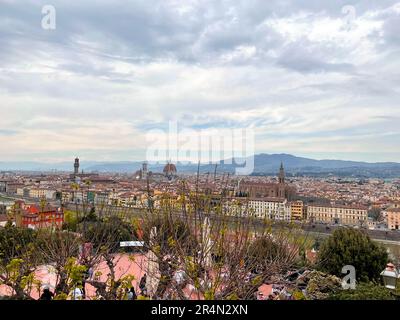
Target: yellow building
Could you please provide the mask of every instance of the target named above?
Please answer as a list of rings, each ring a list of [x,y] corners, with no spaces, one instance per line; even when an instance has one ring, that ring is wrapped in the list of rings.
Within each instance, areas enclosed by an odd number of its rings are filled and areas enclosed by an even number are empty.
[[[72,201],[73,199],[73,193],[72,191],[64,190],[63,190],[61,194],[62,199],[62,203],[68,203]]]
[[[398,208],[392,208],[387,210],[387,222],[388,228],[392,230],[396,230],[400,229],[400,207],[396,207]]]
[[[46,191],[45,189],[33,188],[29,190],[29,196],[32,198],[44,198],[46,195]]]
[[[305,218],[304,211],[304,203],[301,201],[294,201],[290,203],[291,217],[292,220],[302,220]]]
[[[359,206],[353,206],[331,205],[311,205],[307,207],[307,220],[314,222],[327,223],[349,225],[358,225],[358,226],[366,224],[368,219],[368,212],[366,208]]]

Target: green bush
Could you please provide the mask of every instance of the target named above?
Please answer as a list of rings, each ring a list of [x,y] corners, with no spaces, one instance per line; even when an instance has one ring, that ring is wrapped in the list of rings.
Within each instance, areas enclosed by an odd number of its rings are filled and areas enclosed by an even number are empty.
[[[372,282],[367,283],[359,283],[354,290],[350,289],[346,290],[341,290],[334,294],[329,297],[330,300],[394,300],[395,296],[391,294],[391,292],[383,286]]]
[[[322,243],[318,256],[317,266],[320,270],[343,278],[342,269],[345,265],[351,265],[355,267],[357,280],[361,282],[380,281],[380,273],[385,267],[388,261],[388,255],[385,248],[381,245],[371,240],[367,234],[360,230],[349,228],[341,228],[336,230],[329,238]]]

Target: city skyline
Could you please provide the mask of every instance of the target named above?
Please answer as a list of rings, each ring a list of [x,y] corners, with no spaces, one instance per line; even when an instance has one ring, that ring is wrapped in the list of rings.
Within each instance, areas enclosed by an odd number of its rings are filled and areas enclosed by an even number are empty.
[[[41,25],[43,1],[28,2],[23,5],[3,0],[0,4],[0,46],[0,92],[1,106],[0,129],[1,161],[29,161],[50,162],[69,161],[72,155],[80,155],[81,159],[104,161],[139,161],[145,158],[147,144],[146,135],[150,130],[165,130],[169,121],[175,121],[185,129],[208,132],[224,129],[252,129],[255,134],[255,153],[288,153],[310,158],[381,162],[400,162],[399,95],[399,49],[400,3],[395,1],[336,1],[332,3],[316,3],[312,1],[289,1],[283,4],[277,1],[228,1],[221,3],[188,1],[184,5],[177,1],[154,1],[150,4],[100,1],[88,1],[70,6],[61,1],[53,1],[57,19],[55,30],[44,30]]]
[[[134,308],[123,302],[134,314],[149,317],[253,316],[268,305],[283,305],[284,301],[308,302],[326,301],[340,311],[343,300],[400,300],[400,0],[183,0],[92,0],[76,1],[54,0],[0,0],[0,301],[29,303],[29,310],[48,302],[59,310],[58,301],[66,300],[72,313],[75,300],[89,301],[87,311],[94,317],[92,309],[97,312],[110,301],[136,301]]]
[[[171,159],[162,161],[91,161],[76,157],[73,161],[47,163],[43,162],[0,162],[0,173],[24,172],[53,174],[72,173],[72,167],[75,174],[80,173],[121,174],[126,175],[141,176],[140,170],[144,166],[153,172],[160,173],[166,165],[172,165],[177,171],[185,176],[198,173],[207,175],[213,172],[219,175],[248,176],[272,176],[283,166],[290,175],[313,177],[337,177],[363,180],[368,179],[397,179],[400,175],[400,162],[381,162],[375,163],[326,159],[321,160],[299,157],[288,154],[263,154],[255,155],[245,159],[234,158],[211,162],[197,162],[175,161]]]

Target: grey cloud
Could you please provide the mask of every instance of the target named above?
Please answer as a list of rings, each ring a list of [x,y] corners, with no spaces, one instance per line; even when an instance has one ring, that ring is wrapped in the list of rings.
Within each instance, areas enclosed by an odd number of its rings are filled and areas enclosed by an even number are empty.
[[[355,71],[355,67],[351,63],[347,63],[345,59],[343,62],[334,62],[342,54],[340,50],[336,50],[327,44],[315,44],[303,37],[295,42],[290,43],[284,47],[277,61],[277,64],[288,69],[303,73],[316,72],[336,72],[351,73]]]
[[[398,15],[389,17],[384,23],[383,30],[383,36],[387,45],[394,45],[400,48],[400,14]]]
[[[299,54],[298,52],[294,52],[288,51],[278,59],[278,64],[283,67],[288,69],[297,71],[302,73],[317,72],[350,72],[354,70],[354,65],[347,63],[333,63],[327,62],[315,57],[310,53]]]
[[[397,14],[382,11],[397,2],[385,0],[347,0],[325,1],[314,0],[280,1],[249,0],[225,1],[105,1],[51,1],[57,9],[57,29],[51,32],[40,28],[40,8],[49,1],[4,2],[0,0],[0,110],[4,115],[0,121],[7,120],[0,135],[13,134],[11,123],[33,131],[41,127],[55,129],[67,142],[66,129],[86,129],[108,121],[126,121],[142,133],[151,128],[160,127],[168,120],[178,120],[193,128],[250,126],[285,131],[287,126],[293,126],[287,134],[292,142],[297,135],[312,136],[320,133],[311,129],[326,118],[327,109],[337,107],[340,111],[358,119],[363,108],[383,108],[378,113],[371,112],[371,119],[361,119],[359,125],[368,126],[368,121],[374,122],[372,129],[385,131],[386,126],[374,120],[398,115],[399,87],[398,65],[399,21]],[[355,5],[357,17],[362,17],[366,11],[376,13],[376,21],[383,21],[383,27],[361,39],[359,45],[348,46],[337,39],[312,40],[306,35],[293,39],[266,22],[292,18],[301,12],[306,12],[306,23],[310,25],[319,18],[343,18],[342,7],[346,5]],[[357,134],[356,130],[340,128],[324,134]],[[229,113],[247,112],[255,114],[232,118]],[[240,48],[254,50],[249,56],[241,55]],[[51,123],[52,119],[64,121]],[[310,129],[310,133],[300,132]]]
[[[45,2],[30,2],[23,6],[9,4],[5,4],[0,14],[3,18],[7,18],[12,23],[0,26],[4,33],[25,33],[25,37],[38,39],[61,45],[73,47],[78,39],[96,43],[99,47],[98,50],[104,53],[117,54],[124,56],[140,57],[156,59],[162,57],[172,58],[184,61],[201,61],[205,57],[234,49],[240,45],[255,45],[262,51],[279,45],[278,41],[262,43],[269,36],[276,39],[276,34],[271,30],[264,29],[258,30],[259,25],[267,18],[283,16],[287,16],[298,10],[328,10],[332,5],[321,5],[319,1],[286,2],[272,1],[254,1],[217,2],[208,1],[196,3],[189,13],[181,15],[164,1],[144,2],[130,2],[118,1],[111,4],[105,1],[87,1],[72,5],[66,3],[62,1],[53,1],[57,11],[57,28],[53,33],[40,29],[40,8]],[[337,3],[334,8],[338,9]]]
[[[29,2],[22,6],[7,2],[3,4],[0,15],[7,23],[0,24],[0,42],[7,51],[0,55],[4,57],[19,53],[24,41],[38,39],[38,44],[47,42],[54,45],[64,47],[72,52],[88,50],[92,54],[96,54],[118,59],[132,59],[132,63],[162,59],[169,59],[181,61],[185,63],[212,63],[222,55],[233,51],[239,46],[254,46],[257,50],[257,56],[253,59],[239,62],[258,65],[271,62],[266,52],[270,50],[281,50],[285,40],[274,30],[261,25],[265,20],[290,16],[300,10],[316,14],[323,13],[335,17],[342,15],[341,8],[346,5],[354,5],[357,10],[357,15],[361,15],[365,10],[383,6],[394,1],[363,1],[345,0],[324,2],[313,0],[289,1],[265,1],[259,0],[243,1],[226,1],[219,3],[211,1],[194,2],[188,1],[187,5],[192,5],[186,13],[179,14],[179,5],[172,6],[168,1],[157,0],[146,2],[134,1],[130,2],[118,1],[111,3],[104,1],[88,1],[72,4],[62,1],[53,1],[57,11],[57,30],[50,32],[40,28],[40,8],[46,1]],[[294,61],[286,61],[290,54],[277,62],[282,66],[306,72],[312,69],[313,60],[298,57],[298,64]],[[344,62],[332,63],[317,57],[314,70],[344,71],[348,70],[349,65]],[[32,55],[36,51],[47,50],[48,46],[35,45],[30,48]],[[388,33],[395,28],[388,22]],[[117,81],[127,81],[117,77]],[[303,43],[304,49],[309,44]]]

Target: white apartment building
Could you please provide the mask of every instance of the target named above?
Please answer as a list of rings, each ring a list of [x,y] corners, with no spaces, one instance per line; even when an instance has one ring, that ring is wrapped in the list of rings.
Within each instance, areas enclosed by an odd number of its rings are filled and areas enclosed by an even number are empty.
[[[291,214],[290,205],[285,198],[238,198],[232,198],[225,206],[227,212],[233,215],[252,215],[259,218],[265,218],[275,220],[291,221]]]

